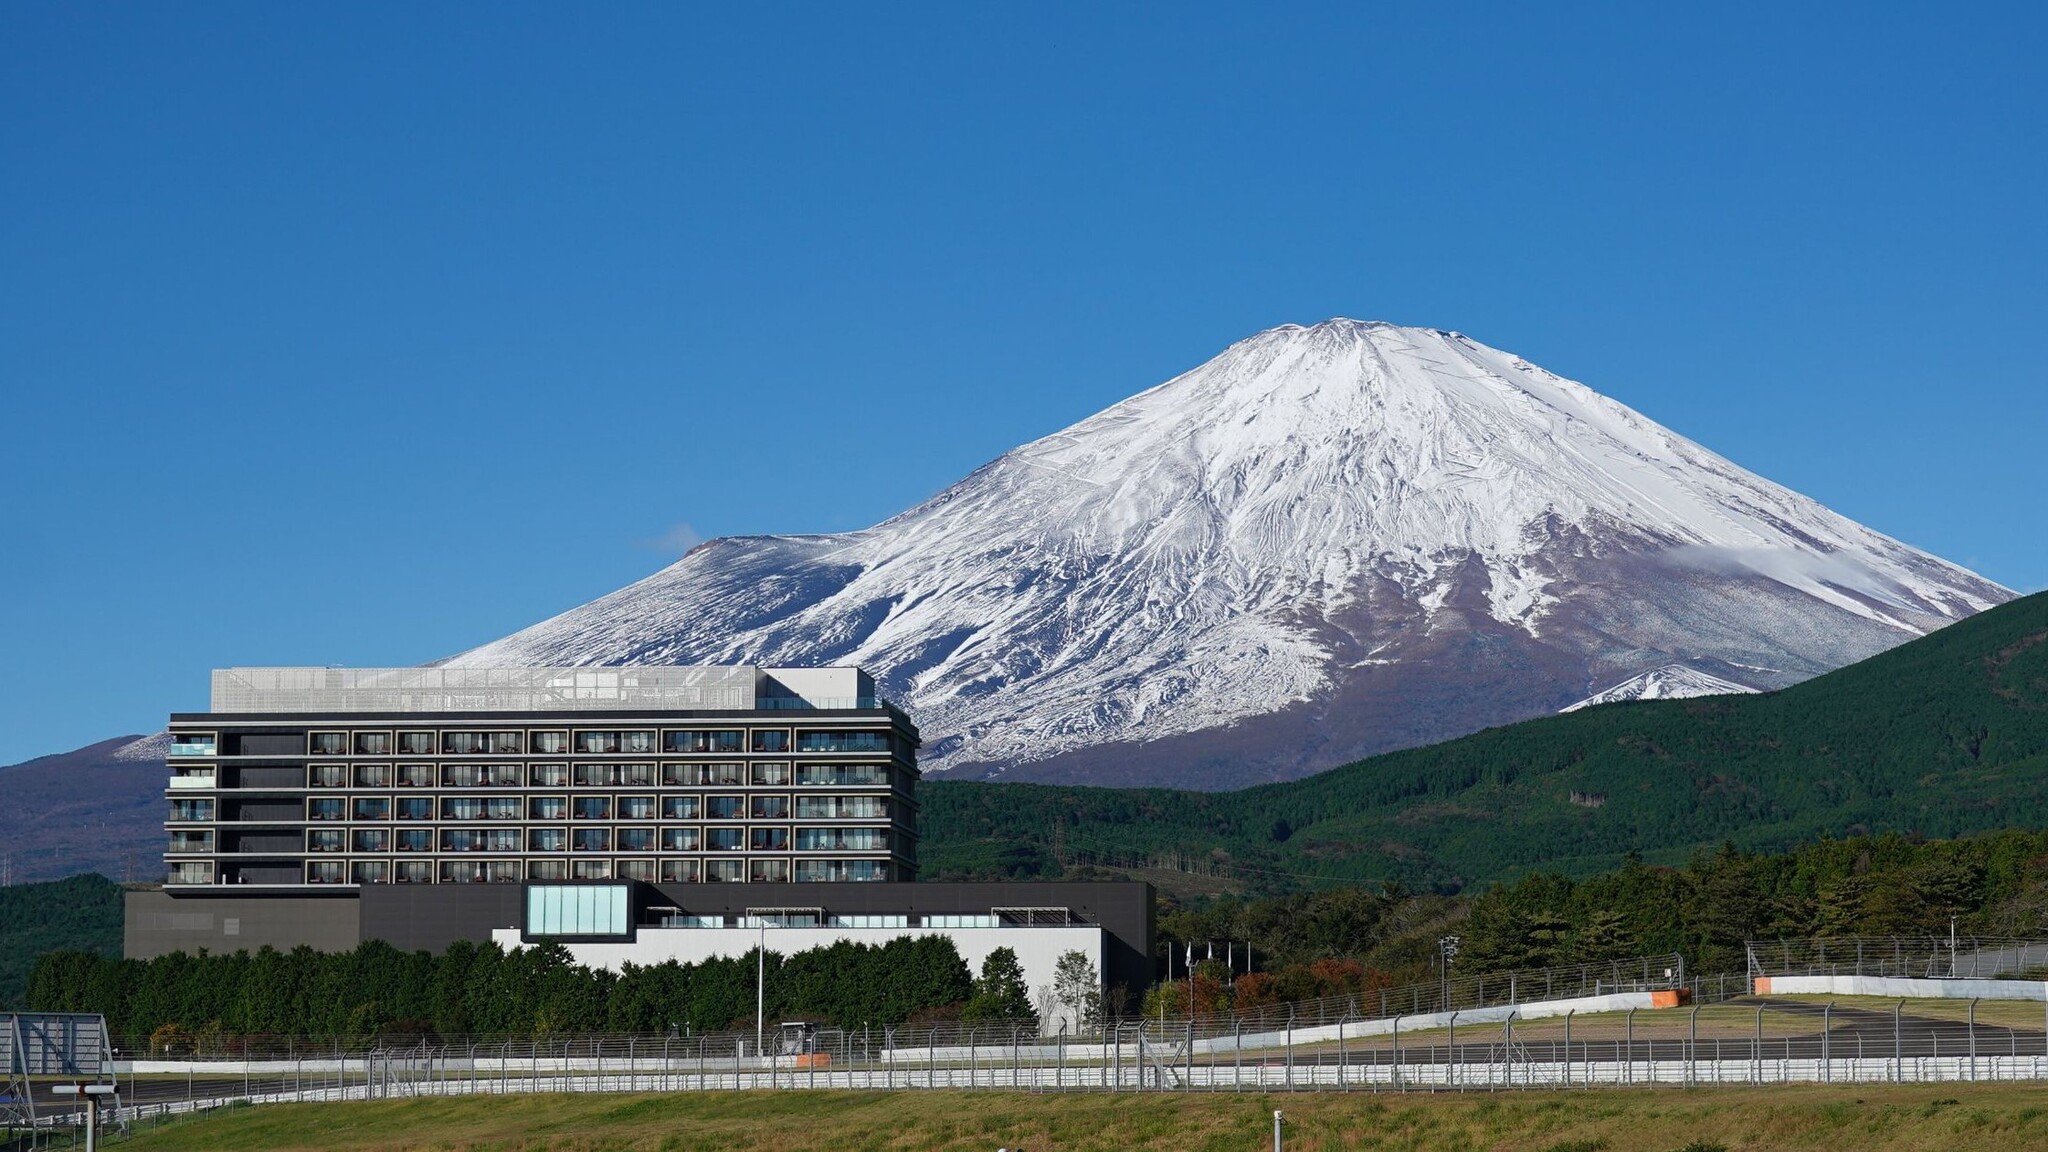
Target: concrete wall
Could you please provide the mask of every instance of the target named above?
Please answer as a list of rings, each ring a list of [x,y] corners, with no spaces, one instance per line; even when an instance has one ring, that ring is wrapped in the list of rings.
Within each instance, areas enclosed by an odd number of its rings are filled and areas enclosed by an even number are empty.
[[[764,932],[769,952],[787,955],[844,941],[879,946],[899,937],[941,935],[951,939],[973,975],[978,975],[985,958],[997,948],[1008,947],[1016,952],[1036,1007],[1042,990],[1051,986],[1057,957],[1072,950],[1085,953],[1099,974],[1103,971],[1107,933],[1095,926],[1020,928],[769,928]],[[570,943],[565,946],[578,963],[617,971],[626,962],[647,966],[672,959],[683,963],[746,955],[764,938],[761,930],[750,928],[641,928],[634,943]],[[490,937],[506,949],[521,947],[520,932],[515,928],[496,931]],[[1066,1013],[1055,1013],[1048,1030],[1057,1034],[1063,1018],[1071,1032],[1075,1023]]]
[[[138,890],[125,893],[123,954],[130,959],[149,959],[179,951],[195,953],[202,949],[217,954],[256,950],[267,945],[284,952],[304,944],[321,951],[353,950],[361,938],[359,906],[353,892],[337,892],[329,897],[292,892],[274,895],[194,896],[175,898],[160,890]]]
[[[1959,979],[1925,979],[1838,975],[1834,976],[1758,976],[1752,981],[1756,995],[1816,994],[1825,995],[1855,995],[1895,998],[1924,999],[1944,998],[2048,1001],[2048,984],[2040,981]]]
[[[389,884],[361,886],[361,940],[380,939],[403,951],[442,952],[458,940],[486,941],[497,928],[516,927],[522,922],[524,886],[516,884],[460,884],[440,885]]]

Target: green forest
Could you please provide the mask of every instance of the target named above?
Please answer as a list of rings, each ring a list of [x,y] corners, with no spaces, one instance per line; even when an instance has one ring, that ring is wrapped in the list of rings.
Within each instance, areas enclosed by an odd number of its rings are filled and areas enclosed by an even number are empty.
[[[122,914],[121,888],[99,874],[83,874],[58,881],[0,887],[0,1008],[19,1005],[26,990],[29,973],[39,954],[48,951],[84,951],[109,958],[121,954]]]
[[[1619,867],[1634,854],[1654,863],[1682,864],[1701,848],[1784,849],[1820,840],[1889,832],[1935,838],[2048,822],[2048,592],[2011,602],[1864,661],[1775,693],[1607,705],[1494,729],[1443,744],[1379,756],[1304,779],[1227,793],[933,781],[920,788],[923,868],[927,878],[1077,875],[1092,867],[1162,867],[1226,879],[1247,892],[1275,892],[1333,881],[1391,882],[1444,892],[1539,871],[1584,875]]]

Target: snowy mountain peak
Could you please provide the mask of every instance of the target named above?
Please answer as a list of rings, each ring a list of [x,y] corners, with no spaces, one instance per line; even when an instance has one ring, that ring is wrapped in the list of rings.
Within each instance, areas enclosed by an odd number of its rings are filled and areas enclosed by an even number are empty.
[[[1629,679],[1566,707],[1560,712],[1572,712],[1600,704],[1640,700],[1696,698],[1706,696],[1733,694],[1755,694],[1756,689],[1679,664],[1670,664]]]
[[[458,658],[461,663],[863,663],[927,732],[926,766],[1205,784],[1298,774],[1360,755],[1554,710],[1578,696],[1568,687],[1636,675],[1680,659],[1770,667],[1769,687],[1825,671],[2010,597],[2004,589],[1863,527],[1741,468],[1590,389],[1451,331],[1337,319],[1270,329],[1233,344],[1207,363],[997,459],[923,504],[860,533],[715,540],[639,584]]]

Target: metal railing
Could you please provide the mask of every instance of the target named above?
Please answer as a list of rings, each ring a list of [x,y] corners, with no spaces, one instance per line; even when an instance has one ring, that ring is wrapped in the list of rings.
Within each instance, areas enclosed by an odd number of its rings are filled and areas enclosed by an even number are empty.
[[[1795,940],[1752,940],[1745,945],[1750,976],[1865,976],[1928,979],[2039,979],[2048,976],[2048,941],[2034,939],[1971,937],[1884,937],[1860,936]]]

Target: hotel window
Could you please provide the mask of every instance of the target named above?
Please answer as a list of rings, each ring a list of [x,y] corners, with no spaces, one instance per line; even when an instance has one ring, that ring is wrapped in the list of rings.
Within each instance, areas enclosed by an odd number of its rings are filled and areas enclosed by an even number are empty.
[[[611,840],[609,828],[576,828],[572,840],[573,850],[583,852],[594,852],[609,851]]]
[[[565,829],[558,828],[530,829],[529,836],[529,850],[541,852],[559,852],[567,850],[567,833]]]
[[[671,827],[662,829],[661,848],[665,851],[701,851],[702,840],[700,830],[693,827]]]
[[[580,730],[575,733],[575,750],[581,754],[601,754],[616,753],[621,750],[621,733],[614,731],[600,731]]]
[[[432,879],[432,863],[428,861],[409,861],[397,862],[394,869],[395,883],[430,883]]]
[[[410,731],[397,733],[399,753],[406,755],[433,755],[435,747],[435,734],[430,731]]]
[[[623,786],[634,787],[652,787],[656,778],[655,767],[652,763],[632,763],[617,766],[616,783]]]
[[[487,786],[500,787],[515,787],[520,784],[522,774],[521,767],[516,764],[489,764],[482,766],[481,782]]]
[[[706,848],[715,851],[737,851],[744,850],[746,842],[744,829],[735,827],[721,827],[706,830]]]
[[[889,766],[884,764],[837,765],[833,764],[801,764],[796,767],[796,783],[801,786],[886,786],[889,782]]]
[[[483,862],[441,861],[440,866],[440,882],[445,883],[481,883],[485,881],[485,867]]]
[[[189,757],[211,757],[217,754],[217,736],[212,733],[197,734],[189,733],[175,734],[167,754],[172,758]]]
[[[391,819],[391,800],[385,797],[358,797],[354,799],[353,818],[359,821],[384,821]]]
[[[357,755],[376,756],[391,755],[392,740],[390,732],[356,732],[354,736],[354,750]]]
[[[343,882],[346,874],[344,861],[314,861],[306,863],[307,882],[315,884],[338,884]]]
[[[510,754],[519,754],[525,752],[525,740],[524,733],[520,731],[496,731],[484,733],[484,750],[488,753],[501,755]]]
[[[492,797],[485,800],[485,810],[483,818],[487,820],[516,820],[520,818],[521,802],[518,797]]]
[[[704,882],[724,882],[728,883],[745,882],[745,861],[730,859],[723,860],[714,859],[703,862]]]
[[[754,851],[788,851],[790,846],[790,832],[788,828],[780,827],[753,827],[750,836],[750,848]]]
[[[791,782],[790,766],[785,763],[759,763],[752,766],[753,783],[757,786],[788,786]]]
[[[442,798],[440,816],[444,820],[479,820],[485,817],[485,805],[481,798]]]
[[[613,766],[608,764],[586,764],[576,764],[573,773],[574,782],[577,786],[590,787],[608,787],[613,781]]]
[[[621,797],[618,801],[618,818],[622,820],[653,820],[657,816],[655,799],[649,795],[644,797]]]
[[[381,788],[391,786],[393,778],[390,765],[358,765],[355,769],[356,783],[357,787],[372,787]]]
[[[171,807],[170,820],[176,822],[212,821],[214,817],[214,799],[174,799],[170,801]]]
[[[619,862],[617,866],[617,875],[619,879],[652,882],[656,879],[654,860],[628,860]]]
[[[554,787],[565,786],[569,779],[567,765],[559,763],[535,764],[530,767],[530,782],[533,787]]]
[[[541,820],[557,820],[565,818],[567,813],[567,800],[559,797],[538,797],[531,799],[529,807],[530,818]]]
[[[562,754],[568,751],[568,734],[564,731],[544,731],[531,733],[529,741],[531,752],[535,754]]]
[[[620,828],[617,832],[617,850],[623,852],[643,852],[655,850],[656,830],[650,827]]]
[[[319,756],[341,756],[347,754],[347,734],[343,732],[309,732],[309,754]]]
[[[699,797],[692,795],[687,796],[666,796],[662,798],[662,812],[665,819],[700,819],[701,802]]]
[[[626,753],[643,754],[655,752],[657,747],[657,733],[652,730],[630,730],[619,733],[620,751]]]
[[[214,877],[214,865],[210,862],[179,862],[171,866],[168,884],[212,884]]]
[[[757,795],[752,797],[751,806],[753,819],[788,819],[790,812],[790,802],[788,796],[778,795]]]
[[[804,827],[796,830],[796,848],[800,851],[886,851],[888,847],[886,828],[828,828]]]
[[[706,814],[708,818],[723,820],[744,818],[745,813],[744,798],[740,796],[713,796],[706,799]]]
[[[390,879],[390,866],[388,862],[380,861],[357,861],[352,866],[352,879],[355,884],[379,884],[388,883]]]
[[[573,802],[572,813],[574,818],[580,820],[590,820],[609,819],[611,807],[610,797],[576,797]]]
[[[565,879],[567,875],[567,862],[556,860],[528,862],[528,879],[540,881]]]
[[[356,829],[353,833],[353,846],[355,851],[381,853],[389,850],[390,840],[390,831],[383,829]]]
[[[347,783],[347,770],[344,764],[320,764],[308,766],[308,783],[311,788],[334,788],[345,787]]]
[[[338,797],[333,798],[317,798],[308,800],[308,819],[318,821],[338,821],[344,819],[346,811],[346,801]]]
[[[214,848],[214,835],[211,830],[205,831],[174,831],[170,833],[169,853],[211,852]]]
[[[570,862],[572,878],[580,880],[607,879],[611,878],[612,863],[607,860],[595,860],[579,859]]]
[[[695,883],[700,881],[701,871],[699,860],[664,860],[660,862],[660,874],[662,882],[677,883]]]
[[[745,765],[740,763],[719,762],[699,765],[699,785],[726,787],[742,786],[746,783],[747,773]]]
[[[322,830],[308,830],[306,847],[308,852],[339,852],[344,850],[344,833],[338,829],[326,829]]]
[[[445,852],[466,852],[482,850],[484,844],[484,834],[479,831],[463,829],[444,829],[441,834],[441,850]]]
[[[798,796],[796,806],[796,818],[804,819],[886,819],[888,815],[887,798],[876,796],[821,797],[809,796]]]
[[[754,859],[749,862],[749,881],[757,883],[779,883],[788,882],[790,878],[790,866],[787,860],[768,860]]]
[[[798,733],[797,751],[808,753],[888,753],[890,749],[889,733],[876,731],[826,731],[804,730]]]
[[[790,736],[788,730],[778,729],[754,729],[752,733],[752,751],[759,753],[787,753],[790,749]]]
[[[424,764],[406,764],[397,766],[395,773],[395,784],[401,787],[432,787],[434,778],[434,770],[432,765]]]
[[[441,770],[442,785],[446,787],[473,787],[483,782],[483,777],[480,766],[472,764],[465,765],[442,765]]]
[[[884,861],[860,860],[798,860],[795,865],[794,879],[799,882],[839,882],[884,881],[888,880],[888,864]],[[996,927],[995,917],[959,917],[947,918],[973,922],[938,926],[969,927]],[[931,926],[935,917],[927,916],[924,923]]]
[[[490,829],[483,832],[483,850],[490,852],[515,852],[520,850],[520,830],[513,828]]]
[[[395,814],[396,819],[421,821],[432,820],[434,812],[434,800],[429,797],[399,797],[396,803]]]
[[[671,730],[664,734],[663,748],[666,752],[684,754],[713,753],[730,754],[744,751],[744,734],[739,730]]]
[[[400,852],[427,852],[433,849],[433,832],[428,829],[400,829],[395,832],[395,849]]]
[[[479,754],[485,750],[485,734],[479,732],[451,731],[442,733],[441,747],[443,754],[460,755]]]

